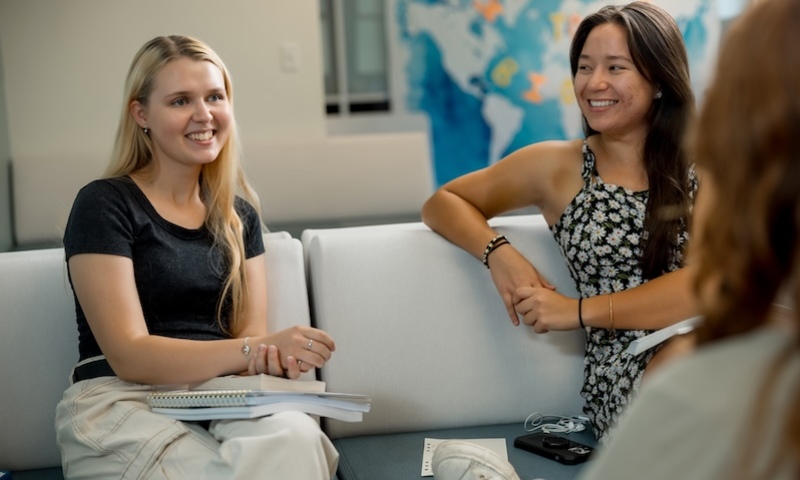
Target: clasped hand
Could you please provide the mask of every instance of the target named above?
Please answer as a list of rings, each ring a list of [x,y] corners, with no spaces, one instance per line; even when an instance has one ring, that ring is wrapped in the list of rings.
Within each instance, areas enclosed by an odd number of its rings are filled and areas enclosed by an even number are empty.
[[[521,287],[516,289],[513,299],[516,312],[522,315],[522,321],[527,325],[532,326],[535,333],[546,333],[550,331],[570,330],[579,327],[579,323],[577,319],[577,299],[566,297],[548,288],[530,287]]]
[[[490,268],[492,279],[502,299],[512,323],[516,326],[520,324],[520,316],[523,323],[532,327],[536,333],[545,333],[552,330],[570,330],[578,327],[577,310],[577,300],[564,296],[557,292],[555,286],[551,284],[510,244],[496,250],[490,258]]]
[[[262,337],[254,338],[256,346],[248,364],[248,375],[266,374],[276,376],[283,376],[294,379],[313,368],[320,368],[330,359],[335,347],[334,341],[326,332],[311,327],[296,326]]]

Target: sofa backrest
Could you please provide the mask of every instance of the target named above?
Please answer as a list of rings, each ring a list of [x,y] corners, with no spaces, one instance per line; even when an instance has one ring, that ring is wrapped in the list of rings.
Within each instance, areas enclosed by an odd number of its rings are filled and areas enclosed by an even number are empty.
[[[54,419],[55,407],[69,383],[68,376],[78,358],[74,303],[67,277],[63,248],[0,253],[0,391],[0,469],[19,470],[60,466],[60,454],[55,440]],[[283,233],[265,234],[269,326],[271,330],[310,324],[307,289],[301,242]]]
[[[513,327],[486,268],[477,260],[419,223],[305,231],[302,238],[307,257],[313,323],[331,334],[338,346],[333,358],[320,372],[329,390],[370,394],[373,407],[362,423],[325,422],[327,431],[332,438],[371,434],[523,421],[531,412],[579,414],[582,403],[579,392],[582,379],[584,335],[579,330],[536,335],[528,326]],[[539,214],[495,218],[491,223],[545,275],[565,296],[578,296],[549,228]]]

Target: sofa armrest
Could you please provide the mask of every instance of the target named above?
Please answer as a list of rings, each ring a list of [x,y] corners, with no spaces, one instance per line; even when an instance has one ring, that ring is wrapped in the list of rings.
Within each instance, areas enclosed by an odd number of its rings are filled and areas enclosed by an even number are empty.
[[[63,248],[5,253],[0,254],[0,372],[0,469],[23,470],[61,466],[60,455],[55,439],[54,418],[56,405],[69,384],[68,376],[78,359],[78,344],[73,295],[69,286]],[[269,328],[273,331],[295,325],[311,325],[301,241],[283,233],[265,234]]]
[[[284,329],[294,325],[311,325],[302,243],[297,239],[292,237],[285,232],[275,232],[264,235],[265,243],[265,259],[267,271],[267,318],[269,331],[275,331]]]
[[[54,421],[55,407],[69,383],[68,376],[78,357],[74,301],[68,281],[63,249],[47,249],[0,254],[0,355],[0,426],[0,467],[15,470],[60,466],[60,455],[55,439]]]

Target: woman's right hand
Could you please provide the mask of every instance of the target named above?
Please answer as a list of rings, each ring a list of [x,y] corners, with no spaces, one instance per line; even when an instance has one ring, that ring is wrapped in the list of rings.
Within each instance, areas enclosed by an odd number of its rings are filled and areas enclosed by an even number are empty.
[[[537,287],[555,290],[555,286],[549,283],[524,256],[517,251],[511,243],[499,247],[492,252],[488,260],[491,277],[506,308],[513,325],[517,326],[521,323],[514,304],[515,292],[520,287]]]

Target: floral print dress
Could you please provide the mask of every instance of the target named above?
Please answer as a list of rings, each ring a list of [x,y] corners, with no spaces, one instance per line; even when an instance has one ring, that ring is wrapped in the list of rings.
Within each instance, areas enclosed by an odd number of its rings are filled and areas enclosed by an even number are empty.
[[[584,186],[551,229],[578,289],[580,296],[584,298],[626,290],[644,283],[640,263],[641,249],[647,236],[644,227],[645,210],[648,197],[648,191],[635,192],[616,185],[605,184],[596,172],[594,154],[584,140],[582,174]],[[615,330],[586,327],[587,338],[584,362],[584,381],[581,394],[585,400],[584,411],[589,417],[596,437],[602,442],[606,440],[609,429],[615,425],[619,416],[639,389],[644,370],[657,349],[653,349],[638,356],[629,355],[626,350],[630,342],[653,332],[641,330]],[[688,238],[685,227],[681,231],[669,267],[670,271],[680,268],[682,261],[682,248]],[[693,199],[697,186],[694,170],[690,169],[690,194]]]

